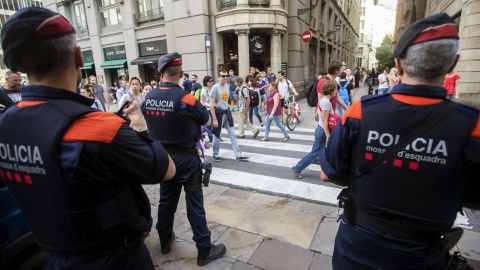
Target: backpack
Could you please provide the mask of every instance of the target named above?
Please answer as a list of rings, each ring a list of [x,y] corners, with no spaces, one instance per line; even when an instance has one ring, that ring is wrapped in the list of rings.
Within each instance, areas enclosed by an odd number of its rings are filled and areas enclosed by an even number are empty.
[[[247,88],[249,91],[250,102],[249,107],[255,107],[259,105],[259,96],[257,91],[251,90]],[[241,90],[240,90],[242,94],[243,96],[243,91]],[[246,87],[245,85],[244,87]]]
[[[201,93],[201,91],[204,89],[202,88],[198,89],[195,91],[194,97],[198,100],[200,101]]]
[[[344,101],[348,106],[350,103],[350,99],[348,93],[347,87],[350,83],[348,80],[343,87],[341,85],[339,81],[337,84],[339,88],[338,93],[338,94]]]
[[[308,106],[313,107],[317,107],[318,101],[317,87],[319,80],[317,80],[307,89],[306,94],[307,102]],[[325,76],[321,78],[324,79],[328,80],[330,79],[326,76]]]

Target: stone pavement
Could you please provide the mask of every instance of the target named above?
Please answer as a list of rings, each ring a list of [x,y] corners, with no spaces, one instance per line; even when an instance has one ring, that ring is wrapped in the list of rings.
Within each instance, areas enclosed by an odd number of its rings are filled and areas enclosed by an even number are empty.
[[[196,265],[197,252],[196,247],[192,239],[193,235],[186,214],[185,197],[183,191],[180,199],[175,218],[174,227],[177,239],[172,244],[172,249],[170,253],[165,255],[160,253],[160,245],[157,232],[154,227],[146,240],[146,244],[157,269],[171,270],[184,269],[196,269],[241,270],[246,269],[325,270],[332,269],[331,263],[335,236],[338,228],[337,217],[338,208],[334,207],[277,196],[258,193],[254,191],[242,190],[214,184],[204,189],[205,205],[208,226],[212,233],[212,242],[216,244],[221,243],[226,245],[227,251],[224,257],[202,267]],[[457,248],[470,260],[476,269],[480,269],[480,234],[472,231],[466,231]],[[159,197],[159,185],[144,186],[151,201],[153,219],[156,223]]]

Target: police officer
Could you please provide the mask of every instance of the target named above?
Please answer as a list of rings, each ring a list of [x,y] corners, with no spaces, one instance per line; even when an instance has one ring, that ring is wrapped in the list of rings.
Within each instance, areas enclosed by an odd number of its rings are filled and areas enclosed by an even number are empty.
[[[140,184],[156,184],[165,179],[171,179],[175,172],[175,166],[160,143],[143,141],[120,117],[113,114],[100,112],[90,107],[93,101],[75,93],[81,74],[83,63],[80,47],[76,46],[75,30],[64,17],[45,8],[32,7],[20,10],[3,25],[1,37],[5,63],[10,69],[27,73],[31,83],[22,89],[22,101],[8,109],[0,118],[0,176],[7,184],[19,205],[40,248],[46,251],[47,269],[155,269],[150,255],[143,241],[150,231],[152,223],[149,200]]]
[[[158,64],[158,71],[161,75],[162,81],[158,87],[148,93],[143,104],[143,109],[150,136],[153,140],[161,142],[174,161],[177,171],[172,181],[164,182],[160,185],[160,203],[158,209],[158,222],[156,227],[159,234],[162,254],[170,253],[170,246],[175,238],[173,227],[174,217],[183,185],[186,194],[187,214],[194,235],[193,238],[198,250],[197,264],[201,266],[221,257],[225,254],[226,250],[224,244],[212,245],[210,237],[211,233],[207,228],[202,187],[202,178],[201,165],[196,146],[200,136],[200,125],[210,125],[209,111],[193,96],[184,91],[178,84],[183,75],[181,54],[175,53],[170,53],[160,57]]]
[[[398,85],[388,94],[364,97],[352,105],[343,116],[342,124],[336,126],[321,159],[322,180],[349,187],[340,196],[345,211],[336,237],[333,258],[333,269],[445,269],[449,248],[453,247],[460,238],[462,232],[461,228],[452,228],[457,214],[463,206],[475,209],[480,209],[480,182],[478,178],[480,167],[480,125],[478,110],[446,100],[446,90],[442,87],[445,75],[455,67],[458,59],[458,27],[447,14],[441,13],[426,18],[410,25],[401,36],[394,51],[394,56],[403,84]],[[411,140],[406,140],[403,149],[395,149],[390,156],[377,158],[395,144],[401,145],[402,139],[412,132]],[[431,126],[429,130],[417,136],[417,128],[424,125]],[[440,113],[448,112],[440,121],[433,121]]]

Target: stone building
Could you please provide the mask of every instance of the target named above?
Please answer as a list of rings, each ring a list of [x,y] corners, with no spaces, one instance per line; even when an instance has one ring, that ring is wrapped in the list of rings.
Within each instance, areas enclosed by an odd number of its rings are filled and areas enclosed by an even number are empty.
[[[207,74],[216,76],[218,69],[233,69],[238,74],[246,76],[251,65],[265,71],[267,66],[272,66],[274,72],[285,69],[288,77],[298,89],[302,89],[313,81],[320,70],[326,68],[332,59],[344,60],[349,67],[356,67],[356,53],[360,14],[360,0],[164,0],[44,0],[43,5],[64,15],[76,27],[78,44],[82,49],[85,61],[84,76],[95,74],[99,79],[99,83],[108,89],[117,78],[138,75],[146,81],[159,79],[156,69],[158,57],[164,53],[177,51],[183,55],[183,67],[188,74],[197,74],[200,79]],[[302,42],[303,33],[307,30],[311,32],[311,41]]]
[[[460,75],[459,90],[460,102],[467,103],[475,106],[480,107],[480,88],[477,87],[480,83],[480,67],[479,63],[480,59],[480,0],[429,0],[425,1],[405,0],[398,0],[397,7],[397,21],[394,40],[396,41],[410,23],[423,18],[437,13],[444,12],[450,15],[455,21],[459,27],[459,37],[460,35],[459,50],[460,58],[454,72]],[[399,23],[398,18],[402,18]]]

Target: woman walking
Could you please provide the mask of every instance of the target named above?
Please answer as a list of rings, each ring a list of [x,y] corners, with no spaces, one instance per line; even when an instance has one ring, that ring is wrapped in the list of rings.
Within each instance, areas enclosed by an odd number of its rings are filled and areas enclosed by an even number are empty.
[[[261,108],[261,112],[264,112],[265,110],[265,106],[267,97],[266,93],[266,89],[268,89],[268,84],[266,80],[264,78],[264,74],[263,76],[261,72],[260,74],[257,75],[256,79],[259,91],[259,107]],[[262,106],[262,102],[263,100],[263,104]]]
[[[210,115],[210,119],[212,119],[212,116],[210,110],[210,97],[212,90],[213,82],[213,78],[210,76],[205,76],[203,79],[203,86],[204,86],[201,91],[200,97],[200,101],[202,105],[206,107]],[[212,133],[213,127],[213,122],[212,120],[210,126],[206,127],[208,129],[209,143],[212,143],[213,137]]]
[[[91,99],[95,101],[94,102],[91,107],[103,112],[104,110],[103,106],[102,106],[100,101],[96,99],[95,98],[92,93],[93,91],[93,90],[92,86],[88,85],[85,85],[84,87],[80,89],[80,94],[83,96]]]
[[[335,81],[329,80],[323,84],[322,89],[322,94],[323,96],[319,103],[321,110],[321,118],[315,131],[315,140],[311,152],[304,157],[298,162],[296,166],[292,167],[295,178],[300,179],[304,178],[300,173],[317,159],[321,157],[319,157],[320,152],[326,145],[330,136],[331,131],[329,129],[328,119],[330,115],[334,113],[333,107],[330,99],[335,96],[337,87]]]
[[[446,77],[445,78],[443,87],[446,89],[447,89],[447,94],[446,98],[451,100],[454,101],[455,99],[455,95],[458,95],[458,85],[460,77],[457,73],[456,75],[453,71],[449,73],[448,73]]]
[[[280,96],[278,91],[278,87],[276,82],[271,82],[269,88],[270,94],[267,100],[267,110],[268,116],[266,121],[265,136],[261,141],[269,141],[268,134],[269,136],[270,127],[272,120],[273,120],[279,129],[283,132],[284,136],[282,140],[284,142],[288,141],[290,137],[289,136],[284,126],[280,120],[280,116],[282,112],[280,101]]]

